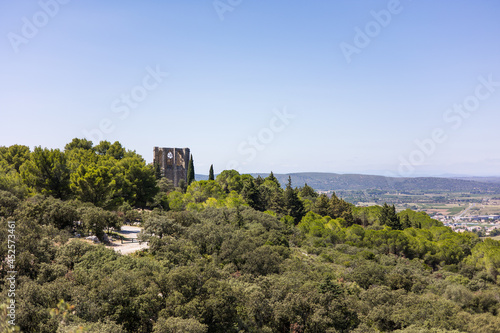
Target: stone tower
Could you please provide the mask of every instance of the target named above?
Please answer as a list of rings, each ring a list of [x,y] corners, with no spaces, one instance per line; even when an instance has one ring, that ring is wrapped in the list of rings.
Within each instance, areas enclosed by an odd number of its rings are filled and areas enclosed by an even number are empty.
[[[161,175],[171,181],[172,181],[173,185],[177,187],[181,179],[187,182],[187,171],[189,163],[190,155],[190,148],[164,148],[154,147],[154,157],[153,162],[154,164],[158,163],[161,171]]]

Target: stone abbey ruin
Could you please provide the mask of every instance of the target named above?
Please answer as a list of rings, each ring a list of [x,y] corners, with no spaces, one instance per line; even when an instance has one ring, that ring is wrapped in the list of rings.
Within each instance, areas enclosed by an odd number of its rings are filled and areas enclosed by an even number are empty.
[[[162,176],[167,178],[168,180],[172,181],[173,185],[177,187],[181,179],[185,181],[187,180],[187,173],[190,156],[190,148],[166,148],[154,147],[154,154],[153,163],[159,165]]]

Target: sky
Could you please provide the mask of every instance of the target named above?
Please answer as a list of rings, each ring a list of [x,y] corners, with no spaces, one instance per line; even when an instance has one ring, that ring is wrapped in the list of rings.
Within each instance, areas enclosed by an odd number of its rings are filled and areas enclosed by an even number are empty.
[[[0,146],[19,144],[61,149],[75,137],[91,139],[96,145],[100,140],[117,141],[152,162],[154,147],[190,147],[198,174],[207,174],[212,163],[217,174],[225,169],[235,169],[243,173],[272,171],[276,173],[309,172],[359,173],[395,176],[432,176],[451,175],[500,176],[500,2],[496,1],[327,0],[214,0],[154,1],[40,0],[2,1],[0,5]]]

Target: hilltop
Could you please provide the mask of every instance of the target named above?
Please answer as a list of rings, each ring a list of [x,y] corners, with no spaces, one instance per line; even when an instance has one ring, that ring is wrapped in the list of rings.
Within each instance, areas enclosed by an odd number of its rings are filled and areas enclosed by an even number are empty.
[[[355,191],[375,189],[385,191],[424,191],[422,192],[435,191],[466,192],[475,193],[500,193],[500,178],[485,178],[475,177],[464,179],[433,177],[388,177],[375,175],[353,174],[321,173],[317,172],[306,172],[302,173],[274,174],[283,187],[291,176],[293,186],[300,187],[306,183],[317,191],[337,191],[342,190],[351,191]],[[269,174],[261,173],[253,173],[252,176],[257,177],[267,177]],[[196,175],[196,180],[203,180],[208,179],[208,176],[202,175]]]

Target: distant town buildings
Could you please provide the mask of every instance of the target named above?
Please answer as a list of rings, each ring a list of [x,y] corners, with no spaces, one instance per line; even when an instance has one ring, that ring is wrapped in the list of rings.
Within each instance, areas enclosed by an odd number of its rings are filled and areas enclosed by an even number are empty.
[[[479,216],[460,216],[462,217],[445,216],[438,218],[444,225],[450,227],[453,231],[458,232],[470,231],[473,232],[482,232],[486,235],[490,235],[493,231],[500,228],[500,215],[481,215]]]

